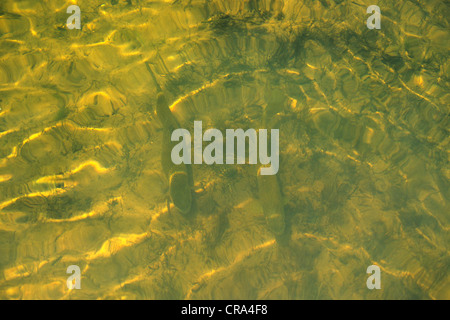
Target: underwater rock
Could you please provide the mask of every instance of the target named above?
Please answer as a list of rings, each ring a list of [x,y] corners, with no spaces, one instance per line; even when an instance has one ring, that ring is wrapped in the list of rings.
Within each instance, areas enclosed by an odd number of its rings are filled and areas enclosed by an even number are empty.
[[[176,142],[171,142],[171,133],[176,129],[180,127],[176,119],[172,114],[164,94],[158,93],[156,112],[159,119],[163,125],[163,131],[162,148],[161,161],[164,173],[169,179],[169,191],[171,200],[178,209],[183,213],[188,213],[192,206],[192,196],[193,178],[191,166],[185,164],[175,165],[171,159],[171,151]]]
[[[175,172],[170,176],[169,189],[170,196],[172,201],[177,208],[183,213],[187,213],[191,210],[192,200],[191,187],[189,183],[189,178],[186,172]]]
[[[163,93],[159,93],[157,97],[157,99],[156,112],[159,119],[162,123],[165,130],[172,131],[179,127],[179,125],[176,119],[172,114],[164,94]]]
[[[277,236],[279,236],[283,234],[285,230],[285,217],[282,198],[280,188],[277,179],[275,175],[260,175],[261,167],[258,171],[258,181],[259,197],[263,208],[264,214],[266,218],[266,222],[270,230]]]

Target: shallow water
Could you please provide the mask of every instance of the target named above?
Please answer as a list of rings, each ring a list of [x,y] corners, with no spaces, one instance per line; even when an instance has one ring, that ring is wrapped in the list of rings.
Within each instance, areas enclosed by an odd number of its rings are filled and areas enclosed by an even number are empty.
[[[366,25],[368,1],[323,0],[293,1],[136,1],[66,1],[2,0],[0,7],[0,299],[442,299],[450,299],[449,211],[449,23],[450,5],[444,1],[378,1],[382,15],[381,30],[369,30]],[[259,197],[256,165],[192,165],[196,204],[192,213],[184,216],[173,205],[167,210],[169,185],[161,163],[163,127],[155,114],[157,92],[164,92],[180,125],[192,131],[194,120],[203,120],[203,128],[280,128],[280,170],[277,175],[286,219],[285,235],[276,238],[265,220],[263,204],[271,201]],[[75,2],[81,9],[81,30],[66,29],[67,7]],[[78,265],[82,271],[81,290],[67,290],[67,266]],[[381,267],[381,290],[368,290],[366,268],[375,264]]]

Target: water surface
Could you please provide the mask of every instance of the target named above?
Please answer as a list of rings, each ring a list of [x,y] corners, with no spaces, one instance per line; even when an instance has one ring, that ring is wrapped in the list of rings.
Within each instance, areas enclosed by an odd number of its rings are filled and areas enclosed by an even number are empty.
[[[439,0],[417,1],[378,1],[382,15],[381,30],[368,30],[366,8],[373,3],[365,0],[247,1],[155,1],[133,0],[25,1],[3,0],[0,7],[0,299],[450,299],[449,208],[449,3]],[[184,216],[173,205],[167,210],[168,182],[161,165],[163,128],[155,113],[157,92],[165,94],[180,125],[192,131],[194,120],[203,120],[203,128],[278,128],[280,132],[280,170],[277,175],[286,217],[286,231],[283,239],[276,238],[265,221],[262,202],[259,196],[256,165],[193,165],[196,212]],[[68,30],[66,8],[73,3],[81,7],[81,30]],[[67,266],[78,265],[82,270],[81,290],[67,290]],[[380,265],[382,290],[367,290],[367,266]]]

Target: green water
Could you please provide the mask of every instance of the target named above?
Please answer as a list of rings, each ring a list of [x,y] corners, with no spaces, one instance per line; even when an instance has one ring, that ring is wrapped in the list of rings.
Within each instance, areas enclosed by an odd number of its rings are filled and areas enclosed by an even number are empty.
[[[174,1],[115,0],[109,1],[1,0],[0,13],[0,299],[450,299],[449,210],[449,125],[449,2],[440,0],[416,1],[311,0],[299,1],[178,0]],[[179,125],[192,131],[194,120],[201,120],[205,128],[280,129],[280,169],[275,180],[270,178],[258,186],[257,165],[193,165],[192,211],[184,215],[169,200],[169,179],[161,161],[164,127],[155,112],[157,93],[163,92]],[[81,30],[68,30],[66,8],[73,3],[81,8]],[[366,267],[375,264],[381,268],[381,290],[368,290]],[[381,29],[368,30],[366,8],[374,3],[381,8]],[[81,268],[81,290],[68,290],[66,269],[72,264]],[[284,212],[284,224],[270,225],[266,208]]]

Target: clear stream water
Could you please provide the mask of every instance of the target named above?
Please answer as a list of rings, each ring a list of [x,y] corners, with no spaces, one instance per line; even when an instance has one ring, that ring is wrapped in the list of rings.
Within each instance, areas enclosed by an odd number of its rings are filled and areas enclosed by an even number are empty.
[[[192,0],[160,1],[129,0],[25,1],[1,0],[0,13],[0,299],[450,299],[449,208],[449,26],[450,2],[438,0],[363,1],[329,0],[284,1]],[[192,130],[194,120],[202,120],[204,128],[278,128],[280,132],[280,169],[277,175],[286,227],[282,239],[274,236],[264,214],[264,207],[276,198],[261,199],[257,178],[258,165],[192,165],[195,209],[187,216],[168,203],[169,184],[161,163],[164,128],[155,113],[157,93],[163,91],[180,126]],[[73,3],[81,8],[81,30],[68,30],[66,8]],[[381,30],[368,30],[366,8],[375,3],[381,8]],[[68,290],[66,269],[72,264],[81,267],[81,290]],[[374,264],[381,268],[381,290],[368,290],[366,268]]]

